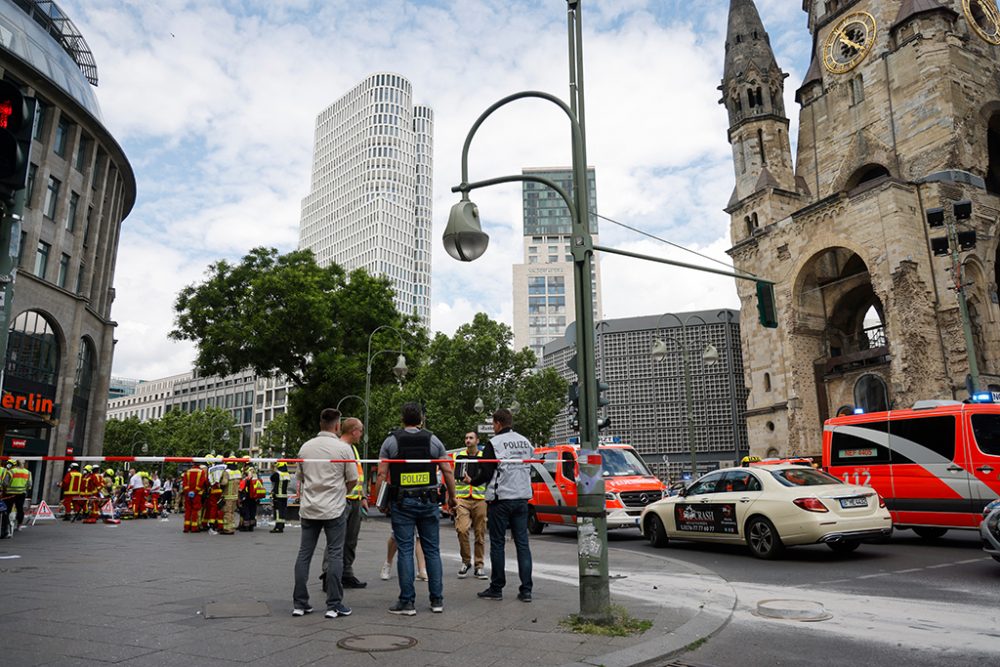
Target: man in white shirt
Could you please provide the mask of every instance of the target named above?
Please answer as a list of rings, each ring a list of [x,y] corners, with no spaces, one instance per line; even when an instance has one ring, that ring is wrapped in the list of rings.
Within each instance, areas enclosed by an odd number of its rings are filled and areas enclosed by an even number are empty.
[[[297,458],[335,460],[341,463],[311,462],[299,462],[296,476],[299,482],[301,537],[300,549],[294,570],[293,616],[301,616],[311,612],[307,584],[311,560],[321,531],[326,534],[327,592],[327,619],[350,615],[353,611],[342,602],[343,594],[342,580],[344,542],[346,534],[346,496],[358,479],[357,464],[351,446],[340,439],[340,411],[329,408],[322,411],[320,418],[320,431],[317,436],[304,443],[297,454]]]

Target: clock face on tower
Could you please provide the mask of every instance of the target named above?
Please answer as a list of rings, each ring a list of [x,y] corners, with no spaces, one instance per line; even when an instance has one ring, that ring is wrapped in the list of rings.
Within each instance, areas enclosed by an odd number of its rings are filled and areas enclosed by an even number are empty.
[[[963,0],[963,7],[967,20],[974,30],[983,40],[995,45],[1000,45],[1000,11],[997,6],[996,0]]]
[[[874,17],[866,12],[855,12],[844,17],[832,29],[826,40],[823,51],[823,61],[826,68],[832,73],[838,74],[847,72],[857,67],[873,47],[877,32],[877,26]]]

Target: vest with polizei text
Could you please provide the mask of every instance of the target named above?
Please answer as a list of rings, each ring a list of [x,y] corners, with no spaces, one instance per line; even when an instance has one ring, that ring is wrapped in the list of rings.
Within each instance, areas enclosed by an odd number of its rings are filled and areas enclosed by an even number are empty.
[[[508,431],[490,438],[496,457],[500,461],[493,476],[486,486],[486,501],[530,499],[532,495],[530,476],[530,464],[515,462],[505,462],[506,459],[534,459],[534,448],[527,438],[513,431]]]
[[[437,486],[437,464],[431,463],[390,463],[390,485],[402,489],[417,489]],[[431,445],[431,432],[424,430],[412,432],[402,429],[393,433],[397,443],[397,459],[430,459]]]

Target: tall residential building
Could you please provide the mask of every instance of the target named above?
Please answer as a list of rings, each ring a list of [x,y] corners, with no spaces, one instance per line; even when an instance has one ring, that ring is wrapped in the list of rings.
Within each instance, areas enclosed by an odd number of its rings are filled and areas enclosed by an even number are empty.
[[[299,248],[312,250],[321,266],[337,263],[349,271],[362,267],[372,274],[389,276],[396,293],[395,304],[402,314],[416,314],[426,326],[430,324],[433,112],[429,106],[413,105],[411,83],[397,74],[374,73],[317,116],[310,193],[303,199]]]
[[[20,456],[96,456],[102,451],[116,329],[112,308],[115,297],[114,276],[123,223],[136,201],[136,180],[127,156],[106,125],[96,95],[98,72],[93,53],[75,25],[55,2],[38,0],[0,0],[0,67],[3,79],[38,100],[27,177],[23,218],[9,248],[16,253],[16,284],[8,307],[10,329],[3,375],[3,399],[33,398],[21,406],[50,419],[46,427],[8,429],[3,437],[2,454]],[[49,461],[29,461],[34,480],[32,500],[57,498],[65,463]]]
[[[513,328],[515,349],[530,347],[541,359],[547,343],[564,335],[567,325],[574,321],[574,267],[571,253],[572,217],[561,196],[546,185],[533,182],[523,182],[523,243],[524,263],[513,265]],[[546,178],[554,182],[572,196],[573,190],[573,170],[566,168],[546,168],[542,169],[524,169],[521,173]],[[598,234],[595,173],[593,168],[587,168],[587,184],[590,230],[596,242]],[[599,260],[594,255],[591,275],[595,321],[602,314]]]

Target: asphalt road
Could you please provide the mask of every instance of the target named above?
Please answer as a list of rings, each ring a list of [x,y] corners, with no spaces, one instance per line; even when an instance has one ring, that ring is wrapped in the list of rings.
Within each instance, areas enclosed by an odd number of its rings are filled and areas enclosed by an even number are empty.
[[[612,572],[615,549],[640,551],[669,557],[710,569],[731,583],[739,598],[732,620],[722,631],[681,659],[690,664],[716,666],[818,665],[831,666],[888,665],[902,661],[907,667],[1000,666],[1000,564],[981,551],[977,532],[952,530],[943,538],[927,542],[910,531],[899,531],[889,542],[863,545],[853,554],[837,555],[823,545],[790,548],[780,561],[764,561],[753,558],[744,547],[673,542],[666,549],[653,549],[635,530],[610,532]],[[833,617],[815,622],[769,619],[756,614],[758,602],[771,599],[819,603]],[[575,540],[575,531],[547,526],[544,534],[533,539],[559,542]]]

